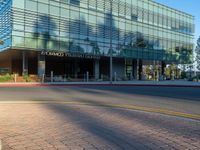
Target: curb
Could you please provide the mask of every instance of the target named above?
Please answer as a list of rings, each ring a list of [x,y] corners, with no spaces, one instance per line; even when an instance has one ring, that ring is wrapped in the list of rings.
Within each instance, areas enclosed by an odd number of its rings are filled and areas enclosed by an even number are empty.
[[[107,83],[109,84],[103,83],[104,84],[98,83],[100,84],[96,83],[85,83],[87,84],[79,83],[71,83],[67,84],[61,83],[54,83],[56,84],[52,83],[15,83],[1,84],[0,82],[0,87],[43,87],[52,86],[50,87],[57,86],[139,86],[144,87],[142,86],[155,87],[181,87],[196,88],[200,88],[200,85],[184,85],[178,84],[180,85],[176,84],[178,85],[172,84],[130,84],[132,83],[128,84],[121,84],[115,83],[111,84]]]

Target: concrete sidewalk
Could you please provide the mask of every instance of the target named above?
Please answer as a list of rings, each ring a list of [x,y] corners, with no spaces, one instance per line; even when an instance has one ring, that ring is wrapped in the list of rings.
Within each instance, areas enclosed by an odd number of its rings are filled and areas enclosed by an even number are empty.
[[[111,85],[109,81],[101,82],[47,82],[43,83],[37,82],[22,82],[12,83],[14,82],[6,83],[0,83],[0,87],[25,86],[95,86],[93,85],[98,86],[151,86],[176,87],[200,87],[200,82],[195,82],[182,80],[166,81],[141,81],[136,80],[132,81],[113,81]]]

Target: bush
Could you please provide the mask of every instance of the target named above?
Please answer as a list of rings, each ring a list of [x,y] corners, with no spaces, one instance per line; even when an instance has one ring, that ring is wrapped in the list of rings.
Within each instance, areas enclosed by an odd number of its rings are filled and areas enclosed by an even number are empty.
[[[193,81],[198,82],[200,78],[200,75],[199,75],[192,77],[187,80],[189,81]]]
[[[24,74],[23,77],[23,78],[26,82],[30,82],[30,79],[28,74]]]
[[[0,75],[0,82],[7,82],[11,80],[12,80],[12,79],[11,75],[7,74],[3,75]]]
[[[181,73],[181,79],[183,79],[187,78],[186,72],[184,71],[182,72]]]

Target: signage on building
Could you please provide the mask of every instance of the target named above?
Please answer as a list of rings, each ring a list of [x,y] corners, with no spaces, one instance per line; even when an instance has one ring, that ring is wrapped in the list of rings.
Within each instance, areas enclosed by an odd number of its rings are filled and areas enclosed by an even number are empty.
[[[41,51],[41,55],[50,56],[64,57],[65,55],[65,53],[63,52],[57,52],[45,51]]]
[[[76,53],[62,52],[48,51],[41,51],[41,55],[49,56],[62,57],[68,57],[79,58],[94,59],[100,59],[100,56],[92,54],[82,53]]]

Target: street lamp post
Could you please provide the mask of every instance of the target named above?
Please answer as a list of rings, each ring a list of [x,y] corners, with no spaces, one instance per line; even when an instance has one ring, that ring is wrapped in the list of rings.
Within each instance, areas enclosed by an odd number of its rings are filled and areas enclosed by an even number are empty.
[[[113,0],[110,0],[110,84],[112,84],[113,70],[112,57],[112,4]]]

